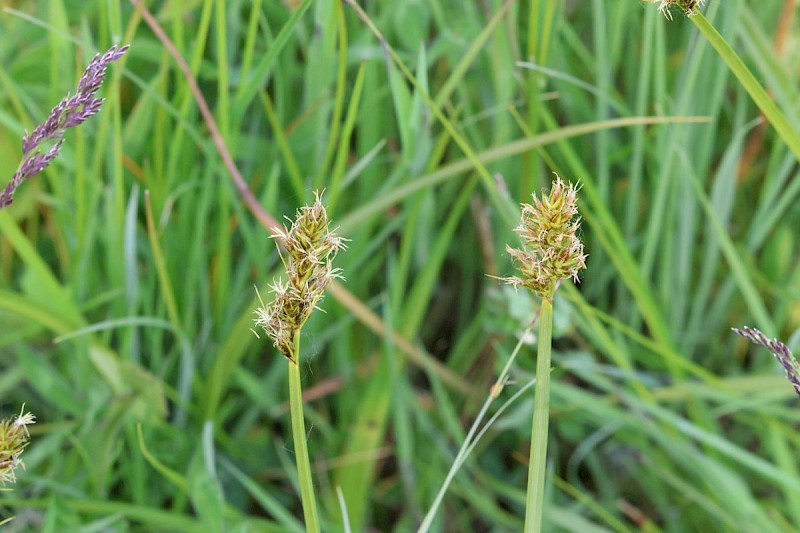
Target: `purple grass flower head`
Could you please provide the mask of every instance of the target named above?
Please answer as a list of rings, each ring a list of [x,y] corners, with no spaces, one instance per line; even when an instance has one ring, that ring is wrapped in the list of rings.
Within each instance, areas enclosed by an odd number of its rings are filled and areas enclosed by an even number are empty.
[[[777,339],[770,339],[763,333],[757,329],[745,326],[741,330],[736,328],[731,328],[734,332],[751,342],[767,349],[773,354],[775,358],[783,367],[786,373],[787,378],[792,385],[796,393],[800,396],[800,365],[786,345]]]
[[[32,130],[29,135],[26,131],[22,141],[22,161],[9,183],[0,193],[0,210],[13,202],[13,195],[22,182],[45,169],[55,157],[59,155],[65,130],[79,125],[98,112],[105,99],[95,97],[104,80],[108,64],[121,58],[130,46],[121,47],[113,46],[104,55],[96,54],[85,70],[78,84],[76,93],[73,97],[68,93],[51,111],[47,119]],[[50,148],[42,152],[42,144],[49,141],[56,141]]]

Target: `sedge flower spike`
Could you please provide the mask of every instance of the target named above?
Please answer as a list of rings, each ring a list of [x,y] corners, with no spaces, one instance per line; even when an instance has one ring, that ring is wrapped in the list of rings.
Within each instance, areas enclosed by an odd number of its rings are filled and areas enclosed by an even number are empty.
[[[331,230],[326,211],[317,193],[314,204],[297,209],[295,221],[288,230],[279,231],[272,236],[282,242],[287,254],[283,258],[289,281],[272,283],[274,298],[270,304],[257,308],[255,323],[262,328],[278,350],[293,363],[297,363],[294,339],[324,294],[325,289],[332,279],[341,278],[341,270],[332,267],[332,262],[339,250],[346,248],[345,241]]]
[[[772,353],[775,358],[783,367],[786,373],[787,378],[792,385],[796,393],[800,396],[800,365],[786,345],[777,339],[770,339],[762,332],[755,328],[744,326],[742,329],[732,328],[734,332],[752,343],[767,349]]]
[[[27,426],[35,423],[35,416],[29,412],[25,413],[23,405],[20,415],[0,420],[0,483],[4,484],[16,482],[16,469],[21,466],[24,470],[24,464],[20,458],[22,453],[29,442],[29,434]]]
[[[686,16],[690,16],[696,13],[696,8],[704,4],[705,0],[645,0],[651,3],[659,3],[658,11],[668,20],[673,20],[670,10],[673,6],[683,10]]]
[[[22,160],[17,170],[7,185],[0,193],[0,209],[11,205],[15,191],[25,180],[41,172],[59,155],[66,130],[81,124],[99,111],[105,99],[96,98],[96,94],[103,82],[108,65],[122,57],[130,47],[126,46],[120,47],[114,46],[104,53],[95,55],[85,70],[79,82],[74,96],[68,94],[51,111],[47,119],[30,133],[25,132],[22,142]],[[40,149],[45,142],[54,142],[49,148],[43,151]]]
[[[543,190],[540,198],[533,194],[533,204],[522,204],[521,223],[515,230],[523,244],[523,249],[517,249],[507,245],[506,250],[511,256],[520,275],[501,279],[515,287],[524,286],[535,292],[542,298],[551,298],[559,281],[566,278],[571,278],[577,282],[579,270],[586,268],[585,260],[587,256],[583,253],[583,245],[577,235],[581,220],[577,217],[576,188],[573,184],[565,184],[557,175],[548,196]]]

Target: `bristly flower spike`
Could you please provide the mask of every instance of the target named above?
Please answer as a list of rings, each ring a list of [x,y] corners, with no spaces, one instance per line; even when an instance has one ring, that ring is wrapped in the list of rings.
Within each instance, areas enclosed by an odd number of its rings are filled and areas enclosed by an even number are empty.
[[[551,298],[559,281],[566,278],[571,278],[577,282],[579,270],[586,268],[586,256],[583,252],[583,245],[577,234],[580,224],[576,200],[577,188],[572,184],[565,184],[557,175],[548,196],[543,190],[540,198],[533,194],[533,204],[522,204],[521,223],[515,230],[523,244],[523,249],[506,247],[521,275],[501,279],[514,286],[524,286],[535,292],[542,298]]]
[[[103,82],[108,65],[122,57],[129,48],[127,45],[122,47],[113,46],[103,55],[97,54],[86,68],[79,82],[74,96],[66,95],[59,104],[52,109],[47,119],[30,133],[25,132],[22,142],[22,161],[9,183],[0,193],[0,209],[11,205],[15,191],[22,182],[44,170],[60,152],[66,130],[81,124],[99,111],[104,99],[96,98],[96,94]],[[39,149],[45,141],[56,141],[51,147],[43,152]]]
[[[792,385],[796,393],[800,396],[800,365],[786,345],[777,339],[770,339],[762,332],[755,328],[744,326],[742,329],[732,328],[734,332],[751,342],[767,349],[773,354],[775,358],[783,367],[786,373],[787,378]]]
[[[705,0],[644,0],[651,3],[659,3],[658,11],[668,20],[673,20],[670,10],[673,6],[681,9],[688,16],[695,14],[697,7],[704,5]]]
[[[319,194],[315,193],[315,202],[310,206],[305,206],[297,210],[295,219],[290,228],[277,231],[272,237],[278,239],[286,249],[286,256],[281,256],[287,271],[288,282],[274,282],[271,288],[274,297],[271,303],[256,309],[256,325],[262,327],[277,349],[293,363],[297,363],[297,356],[294,352],[294,339],[324,294],[325,289],[332,279],[341,278],[341,270],[332,267],[332,262],[338,252],[346,247],[345,239],[338,236],[330,228],[330,223]]]
[[[24,470],[24,464],[20,458],[22,453],[29,442],[29,434],[27,426],[35,423],[35,416],[29,412],[25,413],[24,404],[19,415],[15,417],[7,418],[0,420],[0,483],[4,484],[16,482],[16,469],[21,466]]]

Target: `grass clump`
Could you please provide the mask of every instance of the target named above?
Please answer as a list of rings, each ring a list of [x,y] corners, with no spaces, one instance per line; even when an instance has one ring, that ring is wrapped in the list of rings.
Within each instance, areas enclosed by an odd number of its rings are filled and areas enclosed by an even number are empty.
[[[793,114],[798,83],[790,2],[708,1],[682,23],[667,23],[655,3],[620,0],[585,2],[324,2],[81,2],[17,0],[0,13],[0,176],[18,173],[19,142],[74,85],[94,53],[115,38],[132,45],[97,92],[108,97],[90,125],[69,131],[54,164],[17,188],[11,207],[0,212],[0,398],[47,415],[48,423],[23,455],[28,471],[0,505],[25,531],[303,531],[306,490],[315,496],[320,529],[336,531],[341,508],[353,530],[520,531],[524,528],[535,377],[551,374],[549,411],[544,529],[559,531],[791,531],[800,523],[798,414],[793,393],[768,357],[748,358],[726,332],[731,324],[752,323],[773,337],[789,337],[799,326],[797,127]],[[522,267],[530,248],[504,253],[523,201],[529,203],[538,178],[553,172],[580,184],[581,238],[593,258],[578,287],[562,282],[552,305],[552,369],[535,369],[545,358],[522,357],[534,336],[520,335],[540,295],[495,283],[514,263],[540,281],[537,266]],[[348,273],[347,288],[331,281],[324,296],[338,302],[319,314],[283,274],[281,305],[259,305],[251,288],[286,267],[272,250],[277,214],[294,212],[308,191],[324,189],[326,208],[352,242],[334,261]],[[313,484],[298,474],[303,429],[312,428]],[[250,333],[256,305],[277,336],[260,342]],[[48,153],[55,137],[22,157]],[[669,3],[669,13],[683,20],[682,3]],[[548,293],[551,284],[535,281],[530,286]],[[300,382],[312,366],[317,380]],[[503,407],[480,405],[487,395]]]

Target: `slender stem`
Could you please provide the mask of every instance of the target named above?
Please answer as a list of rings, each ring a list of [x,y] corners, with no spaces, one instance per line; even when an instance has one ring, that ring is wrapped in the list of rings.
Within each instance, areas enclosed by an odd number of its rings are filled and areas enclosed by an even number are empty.
[[[800,160],[800,136],[763,87],[730,45],[706,18],[697,10],[689,18],[706,38],[731,70],[773,127],[778,133],[798,160]]]
[[[300,331],[296,330],[294,337],[294,353],[295,359],[288,364],[289,368],[290,406],[292,431],[298,474],[304,518],[307,532],[319,533],[320,529],[319,525],[306,439],[306,433],[303,412],[303,404],[299,364],[300,354]]]
[[[526,513],[524,529],[525,533],[539,533],[542,528],[542,516],[545,482],[546,459],[548,435],[550,380],[551,352],[553,309],[552,298],[543,298],[539,323],[539,331],[537,357],[537,365],[530,455],[526,501]]]
[[[439,507],[450,484],[460,469],[477,440],[475,436],[491,404],[500,394],[504,386],[512,364],[520,350],[525,339],[528,335],[533,326],[533,321],[521,335],[519,340],[511,355],[502,370],[471,427],[449,470],[447,475],[422,523],[416,533],[427,533],[431,527]]]

